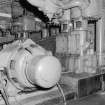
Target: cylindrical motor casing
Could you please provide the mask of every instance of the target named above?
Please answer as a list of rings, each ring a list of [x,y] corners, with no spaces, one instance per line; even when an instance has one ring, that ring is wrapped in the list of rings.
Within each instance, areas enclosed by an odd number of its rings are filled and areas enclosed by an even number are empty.
[[[61,65],[60,65],[58,60],[56,60],[58,59],[52,56],[39,56],[37,57],[32,59],[30,63],[26,72],[28,73],[26,73],[28,80],[31,82],[29,83],[35,84],[35,83],[39,86],[46,88],[49,88],[55,85],[56,85],[57,81],[59,81],[60,75]]]

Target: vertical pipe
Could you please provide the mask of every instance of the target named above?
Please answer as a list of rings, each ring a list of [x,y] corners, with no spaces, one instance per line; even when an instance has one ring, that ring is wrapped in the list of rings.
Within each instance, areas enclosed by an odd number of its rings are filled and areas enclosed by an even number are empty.
[[[77,31],[80,36],[80,56],[84,56],[84,54],[83,53],[86,48],[86,41],[87,29],[88,23],[87,19],[83,19],[81,16],[79,20],[78,18],[78,21],[76,21],[75,25],[76,23],[75,30],[73,31]]]
[[[84,51],[85,51],[87,47],[85,46],[87,46],[86,43],[87,29],[87,27],[88,23],[86,19],[81,18],[80,21],[81,21],[81,25],[82,25],[78,30],[78,31],[80,35],[80,54],[79,65],[78,72],[76,73],[80,73],[83,72],[84,68],[84,58],[85,54]]]
[[[105,18],[103,17],[99,20],[98,21],[96,24],[96,51],[98,59],[98,66],[104,66],[105,65],[103,61],[104,59],[104,55],[103,57],[105,49],[104,42],[105,37],[104,32],[105,30],[104,27],[105,29],[104,24],[105,19],[104,21]]]

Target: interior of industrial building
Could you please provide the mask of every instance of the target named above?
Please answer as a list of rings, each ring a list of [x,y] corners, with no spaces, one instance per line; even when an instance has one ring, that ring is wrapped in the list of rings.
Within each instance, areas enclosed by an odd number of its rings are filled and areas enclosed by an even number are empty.
[[[0,0],[0,105],[105,105],[105,0]]]

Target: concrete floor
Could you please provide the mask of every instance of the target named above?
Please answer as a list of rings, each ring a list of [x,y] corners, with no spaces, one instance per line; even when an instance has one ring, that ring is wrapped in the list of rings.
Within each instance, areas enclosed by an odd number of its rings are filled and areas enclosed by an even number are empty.
[[[105,105],[105,92],[101,92],[103,93],[98,93],[94,95],[87,97],[84,98],[76,101],[72,101],[67,103],[67,105]]]

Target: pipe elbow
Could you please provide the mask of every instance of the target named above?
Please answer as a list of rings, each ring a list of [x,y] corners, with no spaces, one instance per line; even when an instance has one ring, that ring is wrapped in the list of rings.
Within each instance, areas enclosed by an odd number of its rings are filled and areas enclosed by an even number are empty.
[[[69,9],[75,7],[80,7],[82,10],[88,8],[89,4],[89,1],[87,0],[72,0],[72,1],[68,3],[65,5],[64,5],[63,9]]]

